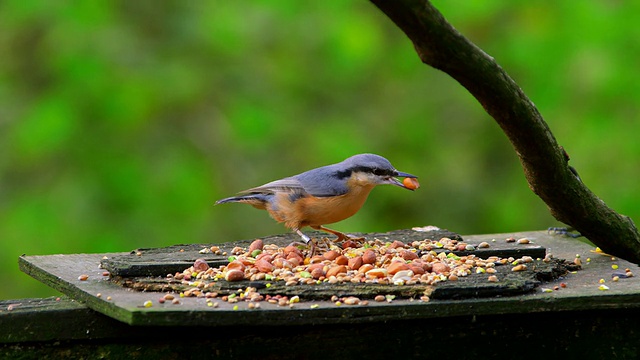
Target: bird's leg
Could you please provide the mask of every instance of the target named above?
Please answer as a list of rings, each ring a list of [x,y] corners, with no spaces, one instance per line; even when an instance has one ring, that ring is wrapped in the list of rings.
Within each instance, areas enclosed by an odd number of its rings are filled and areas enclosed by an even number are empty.
[[[314,229],[323,231],[331,233],[337,236],[338,238],[333,242],[341,241],[343,242],[347,240],[359,241],[363,241],[365,240],[363,237],[359,238],[353,238],[341,232],[331,229],[325,227],[321,225],[317,225],[319,226],[310,226]]]
[[[304,245],[309,245],[310,242],[310,254],[309,256],[310,258],[314,256],[316,248],[316,241],[315,241],[305,234],[299,229],[294,229],[295,232],[301,237],[304,242]],[[291,244],[296,244],[295,242]]]
[[[306,245],[307,244],[312,240],[310,238],[299,229],[295,229],[295,232],[302,238]]]
[[[349,239],[349,237],[343,233],[342,233],[338,231],[326,228],[320,225],[316,226],[309,226],[315,230],[319,230],[331,233],[339,237],[334,241],[341,241],[348,239]],[[322,244],[319,244],[326,250],[330,250],[333,241],[332,241],[325,237],[326,238],[322,238]],[[311,256],[312,258],[314,252],[312,250],[312,254]]]
[[[334,241],[343,241],[349,239],[350,239],[350,237],[343,233],[336,230],[330,229],[320,225],[317,226],[309,226],[312,228],[316,230],[320,230],[326,232],[331,233],[337,236],[338,238]]]

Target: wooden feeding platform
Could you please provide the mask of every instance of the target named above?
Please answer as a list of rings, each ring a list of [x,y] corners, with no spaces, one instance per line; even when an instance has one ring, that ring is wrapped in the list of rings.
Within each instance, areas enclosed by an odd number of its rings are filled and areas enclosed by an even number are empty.
[[[207,251],[213,244],[193,244],[154,249],[137,249],[128,253],[22,256],[19,260],[20,270],[66,295],[61,299],[38,299],[0,302],[0,355],[12,356],[25,347],[42,356],[59,351],[72,351],[92,357],[99,350],[141,358],[183,353],[235,357],[250,356],[258,351],[265,358],[314,358],[391,353],[395,355],[451,354],[461,342],[466,344],[465,356],[506,353],[528,349],[534,344],[549,350],[568,350],[592,356],[618,354],[637,355],[640,335],[635,325],[640,318],[640,281],[634,264],[594,252],[594,247],[588,243],[542,231],[483,235],[460,236],[454,233],[403,230],[378,234],[363,234],[365,238],[387,243],[397,240],[407,244],[429,238],[446,237],[472,245],[462,250],[430,249],[431,253],[462,257],[472,255],[481,259],[493,257],[519,259],[527,256],[534,260],[522,271],[512,271],[512,263],[494,267],[498,281],[487,281],[487,273],[475,272],[452,281],[429,283],[331,283],[325,280],[302,285],[289,285],[271,279],[232,281],[212,279],[198,296],[184,297],[179,295],[197,287],[193,282],[176,280],[171,274],[182,272],[200,258],[213,267],[226,266],[233,248],[247,248],[252,240],[220,244],[220,253]],[[251,301],[228,302],[221,298],[251,288],[265,296],[299,297],[299,301],[285,304],[260,301],[258,307]],[[264,243],[283,247],[298,239],[291,234],[262,238]],[[349,297],[360,299],[355,305],[335,301]],[[168,293],[174,295],[176,301],[159,301]],[[508,240],[527,239],[528,243]],[[383,301],[374,300],[381,295],[385,296]],[[580,258],[580,268],[573,260]],[[207,291],[217,296],[205,297]]]

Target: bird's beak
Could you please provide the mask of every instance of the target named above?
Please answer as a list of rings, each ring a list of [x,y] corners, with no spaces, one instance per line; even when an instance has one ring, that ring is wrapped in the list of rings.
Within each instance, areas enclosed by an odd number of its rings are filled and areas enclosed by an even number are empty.
[[[389,179],[389,183],[409,190],[415,190],[415,188],[410,188],[406,186],[403,182],[399,180],[394,177],[390,177]],[[394,175],[398,177],[411,178],[417,178],[417,176],[411,174],[398,171],[396,171],[398,172]]]
[[[398,171],[397,172],[396,176],[398,177],[413,178],[417,178],[419,177],[411,174],[410,174]]]

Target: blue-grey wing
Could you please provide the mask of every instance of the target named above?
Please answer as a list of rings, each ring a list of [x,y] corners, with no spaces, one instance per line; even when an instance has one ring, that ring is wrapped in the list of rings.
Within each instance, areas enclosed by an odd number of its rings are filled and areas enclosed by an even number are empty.
[[[340,176],[340,175],[334,167],[330,165],[305,172],[294,177],[302,186],[306,192],[314,196],[318,197],[337,196],[345,194],[348,191],[346,178]]]
[[[298,175],[278,180],[253,188],[244,191],[241,193],[274,193],[278,191],[288,191],[296,193],[300,195],[308,194],[318,197],[337,196],[347,193],[348,189],[346,185],[346,179],[339,177],[333,166],[326,166],[302,173]]]
[[[266,184],[243,191],[240,193],[263,193],[272,194],[279,191],[304,191],[304,187],[302,185],[298,180],[293,177],[291,177],[270,182]]]

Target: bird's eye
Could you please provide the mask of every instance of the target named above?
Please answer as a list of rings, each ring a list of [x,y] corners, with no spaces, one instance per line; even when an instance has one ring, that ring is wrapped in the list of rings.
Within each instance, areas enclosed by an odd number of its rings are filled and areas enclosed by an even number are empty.
[[[382,169],[374,168],[373,170],[373,174],[379,176],[381,176],[386,175],[386,171]]]

